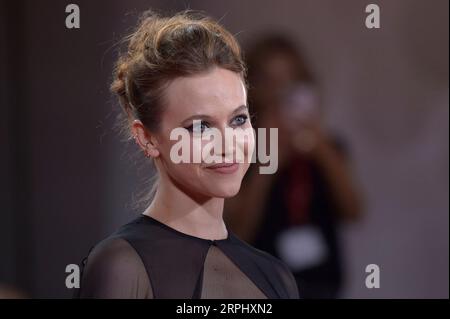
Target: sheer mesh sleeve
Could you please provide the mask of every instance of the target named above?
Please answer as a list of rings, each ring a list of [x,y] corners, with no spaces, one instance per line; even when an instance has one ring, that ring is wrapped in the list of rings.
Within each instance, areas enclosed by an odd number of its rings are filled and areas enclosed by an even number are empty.
[[[144,299],[153,298],[152,288],[144,265],[140,257],[133,247],[125,240],[120,238],[109,238],[97,245],[91,252],[88,257],[83,271],[79,295],[80,298],[133,298]]]
[[[296,280],[288,266],[281,261],[277,259],[273,259],[277,270],[284,285],[285,286],[288,293],[288,299],[299,299],[299,292]]]

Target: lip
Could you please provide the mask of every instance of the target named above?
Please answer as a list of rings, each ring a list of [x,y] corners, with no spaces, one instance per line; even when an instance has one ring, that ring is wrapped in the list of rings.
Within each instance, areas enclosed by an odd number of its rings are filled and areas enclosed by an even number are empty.
[[[208,169],[218,173],[225,174],[229,174],[233,173],[237,171],[239,167],[239,164],[237,163],[219,163],[221,164],[217,164],[206,167]]]

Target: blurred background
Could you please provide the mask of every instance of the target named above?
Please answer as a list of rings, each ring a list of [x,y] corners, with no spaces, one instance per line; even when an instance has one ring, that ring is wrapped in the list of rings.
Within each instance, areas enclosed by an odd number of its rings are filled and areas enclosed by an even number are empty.
[[[79,264],[93,245],[140,212],[132,204],[151,172],[131,155],[136,148],[123,142],[113,129],[118,106],[108,89],[119,40],[132,29],[140,12],[150,8],[170,13],[186,9],[204,10],[235,34],[249,60],[262,42],[277,38],[293,45],[300,56],[303,74],[286,81],[285,89],[290,89],[294,83],[311,84],[305,93],[320,105],[320,130],[335,151],[324,151],[345,163],[345,174],[328,174],[333,164],[319,166],[322,178],[305,180],[305,165],[291,168],[299,174],[291,188],[303,190],[320,180],[325,190],[317,202],[331,201],[339,207],[337,198],[347,198],[345,213],[324,226],[333,237],[325,243],[325,249],[339,252],[339,258],[332,259],[333,270],[322,269],[319,278],[334,272],[332,289],[322,285],[329,294],[311,293],[311,297],[352,298],[449,298],[449,168],[448,0],[427,1],[421,0],[375,1],[381,10],[381,29],[366,29],[366,2],[355,0],[208,1],[204,0],[164,1],[74,1],[80,8],[81,25],[79,29],[66,29],[66,2],[53,0],[31,1],[1,1],[0,14],[0,145],[0,295],[48,298],[70,298],[74,293],[65,286],[66,264]],[[255,90],[285,80],[290,67],[276,62],[268,55],[255,62],[252,72]],[[296,267],[301,267],[297,257],[282,252],[292,247],[292,238],[307,238],[302,243],[317,247],[317,242],[304,234],[288,237],[278,245],[271,229],[260,230],[259,238],[247,239],[260,247],[278,247],[278,253]],[[287,122],[264,122],[275,108],[257,106],[258,93],[252,93],[257,122],[263,127],[288,128]],[[369,263],[380,267],[380,288],[368,289],[365,284]],[[289,207],[303,207],[305,201],[295,202],[296,192]],[[299,227],[302,217],[294,214],[290,221]],[[316,187],[310,187],[309,198],[313,198]],[[280,189],[271,180],[268,189]],[[227,208],[236,213],[231,200]],[[331,204],[318,210],[333,209]],[[341,176],[341,184],[335,183],[337,176]],[[346,192],[335,186],[345,185]]]

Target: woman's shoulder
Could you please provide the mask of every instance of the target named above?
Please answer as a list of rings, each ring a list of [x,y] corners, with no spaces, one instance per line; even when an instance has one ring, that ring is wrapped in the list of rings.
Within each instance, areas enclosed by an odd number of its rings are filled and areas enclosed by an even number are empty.
[[[137,253],[134,249],[125,239],[118,236],[110,236],[102,240],[92,247],[88,255],[88,259],[91,263],[93,260],[98,261],[97,264],[98,266],[101,262],[107,264],[115,266],[120,266],[120,264],[133,259],[138,259],[139,257]]]
[[[141,260],[139,253],[132,244],[132,242],[130,234],[140,233],[135,230],[139,228],[138,218],[133,220],[121,226],[108,236],[100,241],[91,248],[88,255],[88,260],[91,264],[95,262],[96,266],[103,266],[103,264],[110,265],[114,267],[120,267],[126,264],[131,265],[131,261],[135,261],[134,265],[138,265]]]
[[[151,292],[149,280],[146,271],[145,267],[139,255],[133,247],[124,239],[118,236],[111,236],[99,242],[99,243],[92,248],[84,262],[83,267],[81,284],[79,296],[83,298],[148,298]]]

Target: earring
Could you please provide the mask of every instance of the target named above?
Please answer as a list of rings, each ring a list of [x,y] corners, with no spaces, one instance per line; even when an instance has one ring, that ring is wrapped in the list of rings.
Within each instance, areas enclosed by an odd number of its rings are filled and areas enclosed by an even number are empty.
[[[145,156],[148,158],[150,158],[150,155],[147,149],[148,146],[150,142],[147,142],[145,145]]]

